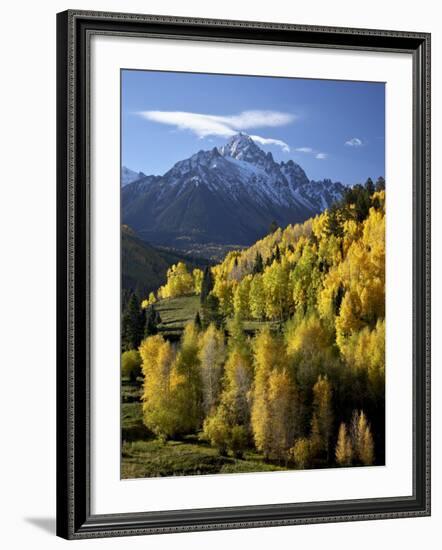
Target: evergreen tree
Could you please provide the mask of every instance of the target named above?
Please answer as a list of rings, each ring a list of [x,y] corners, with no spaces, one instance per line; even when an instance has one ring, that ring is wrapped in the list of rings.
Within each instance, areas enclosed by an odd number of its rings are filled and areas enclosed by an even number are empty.
[[[374,193],[375,189],[374,183],[373,182],[371,178],[366,179],[365,188],[369,196],[370,196]]]
[[[276,262],[280,263],[281,259],[281,254],[280,250],[279,245],[276,245],[275,251],[275,255],[274,255]]]
[[[199,311],[197,311],[194,319],[194,323],[198,330],[201,330],[202,326],[202,325],[201,319]]]
[[[204,327],[209,326],[213,322],[218,328],[222,326],[224,320],[222,315],[220,311],[219,301],[218,297],[211,293],[210,293],[202,304],[201,309],[202,323]]]
[[[125,310],[122,316],[121,331],[121,342],[123,351],[127,351],[133,349],[137,349],[142,341],[144,335],[145,315],[144,310],[141,309],[139,300],[136,294],[134,292],[129,299]]]
[[[264,268],[264,265],[262,256],[259,250],[256,254],[253,267],[251,272],[255,275],[263,272]]]
[[[144,337],[146,337],[157,334],[158,330],[158,326],[161,322],[161,318],[160,315],[153,305],[150,305],[145,311],[145,322]]]
[[[213,278],[210,266],[206,266],[203,273],[203,277],[201,285],[201,289],[200,300],[201,304],[204,304],[213,288]]]
[[[328,211],[327,224],[326,230],[327,236],[333,235],[337,237],[342,237],[343,233],[343,228],[341,223],[342,211],[340,207],[337,203],[334,203]]]
[[[274,233],[278,228],[279,227],[276,221],[274,220],[273,220],[270,225],[269,228],[269,232],[268,232],[270,235]]]
[[[384,191],[385,189],[385,180],[381,175],[377,180],[376,182],[375,189],[376,192]]]

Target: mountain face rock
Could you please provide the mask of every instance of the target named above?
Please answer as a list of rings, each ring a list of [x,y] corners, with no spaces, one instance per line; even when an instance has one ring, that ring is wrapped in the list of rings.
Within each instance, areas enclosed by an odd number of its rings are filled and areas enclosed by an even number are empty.
[[[123,166],[121,170],[121,186],[123,187],[145,176],[146,175],[142,172],[136,172],[124,166]]]
[[[122,221],[133,228],[141,238],[153,243],[203,255],[210,249],[212,257],[216,256],[212,246],[218,247],[221,255],[228,247],[249,245],[266,234],[273,219],[282,226],[303,221],[320,212],[342,197],[345,187],[341,184],[326,180],[317,182],[309,181],[303,169],[292,161],[276,163],[271,153],[264,153],[248,135],[240,133],[234,136],[224,146],[207,151],[200,151],[189,158],[178,162],[163,176],[145,176],[125,186],[122,190]]]

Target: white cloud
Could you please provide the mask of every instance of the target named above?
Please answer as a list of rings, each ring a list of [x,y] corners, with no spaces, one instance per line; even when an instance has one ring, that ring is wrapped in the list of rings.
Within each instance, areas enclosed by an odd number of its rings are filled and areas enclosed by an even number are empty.
[[[327,158],[329,154],[321,152],[320,152],[310,147],[299,147],[294,149],[297,152],[308,154],[312,154],[314,155],[316,159],[318,159],[322,160]]]
[[[350,146],[356,147],[360,147],[363,145],[363,141],[360,138],[354,137],[345,142],[345,145]]]
[[[264,145],[275,145],[281,147],[284,152],[288,153],[290,152],[290,148],[288,144],[281,140],[270,138],[264,138],[260,136],[254,135],[249,136],[256,142],[261,144]]]
[[[170,125],[182,130],[187,130],[193,132],[197,137],[202,138],[209,136],[229,137],[237,133],[242,130],[261,127],[276,127],[291,124],[296,118],[293,114],[275,111],[255,110],[244,111],[236,115],[228,115],[224,116],[176,111],[141,111],[136,114],[147,120],[163,124]],[[280,147],[286,152],[290,151],[289,146],[283,141],[271,138],[267,138],[255,135],[250,137],[261,144],[276,145]]]

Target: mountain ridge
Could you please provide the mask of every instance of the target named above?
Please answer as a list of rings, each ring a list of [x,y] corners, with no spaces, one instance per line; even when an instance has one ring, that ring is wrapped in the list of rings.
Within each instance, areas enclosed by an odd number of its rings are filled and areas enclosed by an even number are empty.
[[[338,182],[309,180],[304,170],[292,160],[277,163],[271,153],[264,152],[247,134],[239,133],[231,137],[225,145],[205,151],[201,150],[186,159],[179,161],[162,176],[144,176],[126,185],[122,190],[122,213],[123,223],[130,225],[141,238],[156,245],[175,247],[188,253],[203,255],[207,249],[219,248],[219,254],[212,252],[212,257],[221,256],[226,247],[241,247],[249,245],[267,233],[271,221],[276,221],[280,226],[302,222],[327,208],[342,197],[346,186]]]

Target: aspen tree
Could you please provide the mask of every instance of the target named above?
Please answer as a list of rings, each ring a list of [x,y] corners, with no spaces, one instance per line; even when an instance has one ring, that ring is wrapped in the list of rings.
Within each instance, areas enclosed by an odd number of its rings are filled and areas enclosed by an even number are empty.
[[[347,432],[347,428],[345,424],[341,422],[339,430],[337,443],[335,451],[336,462],[341,466],[347,466],[351,465],[353,452],[351,440]]]

